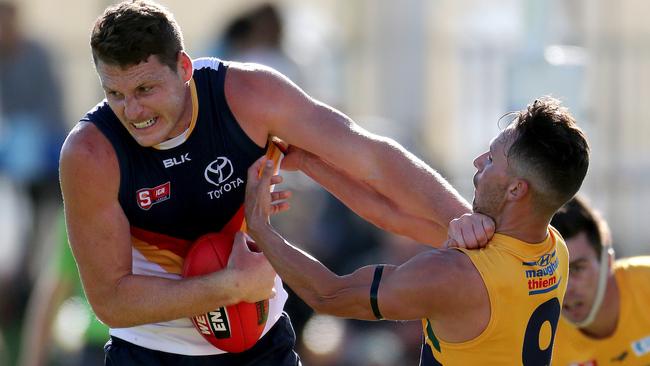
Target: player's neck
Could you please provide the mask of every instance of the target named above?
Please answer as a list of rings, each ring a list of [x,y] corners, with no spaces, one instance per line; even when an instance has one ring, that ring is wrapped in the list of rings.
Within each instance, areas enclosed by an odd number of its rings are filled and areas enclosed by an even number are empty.
[[[620,312],[620,294],[616,280],[614,275],[612,273],[608,280],[606,292],[605,292],[603,301],[594,321],[588,326],[579,330],[588,337],[597,339],[606,338],[614,334],[617,328]]]
[[[537,217],[533,215],[527,215],[520,212],[512,212],[511,214],[505,213],[496,218],[495,217],[496,232],[506,235],[531,244],[543,242],[546,238],[548,234],[548,220]]]

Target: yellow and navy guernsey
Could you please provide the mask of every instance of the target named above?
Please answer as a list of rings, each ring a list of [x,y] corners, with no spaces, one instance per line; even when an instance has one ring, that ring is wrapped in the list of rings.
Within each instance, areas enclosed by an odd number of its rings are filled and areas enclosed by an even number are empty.
[[[596,366],[615,365],[619,366],[650,365],[650,289],[650,256],[642,256],[623,259],[616,261],[614,269],[615,279],[619,288],[620,300],[619,317],[615,332],[609,337],[598,339],[587,337],[574,326],[562,317],[558,328],[553,359],[553,365],[564,366]]]
[[[143,148],[131,137],[104,100],[80,121],[94,123],[113,145],[120,167],[119,201],[130,223],[134,274],[180,279],[184,260],[192,243],[200,236],[209,232],[233,233],[241,228],[244,218],[243,208],[247,170],[260,156],[273,149],[274,144],[268,144],[268,150],[257,146],[241,128],[228,107],[224,92],[224,82],[228,64],[212,57],[194,60],[194,74],[190,83],[193,107],[193,113],[190,128],[178,137],[154,147]],[[110,330],[110,334],[143,347],[172,353],[190,355],[206,355],[224,353],[207,342],[194,328],[189,318],[172,321]],[[278,277],[276,277],[277,295],[270,300],[268,320],[263,335],[279,319],[287,296]]]
[[[550,365],[554,335],[556,331],[567,282],[568,268],[568,251],[563,239],[555,229],[549,227],[547,238],[541,243],[531,244],[500,234],[495,234],[486,248],[479,250],[458,249],[467,254],[480,273],[488,292],[491,310],[489,323],[486,328],[477,338],[461,343],[449,343],[437,338],[428,319],[423,319],[424,341],[421,357],[421,366],[440,365],[448,366],[457,365]]]

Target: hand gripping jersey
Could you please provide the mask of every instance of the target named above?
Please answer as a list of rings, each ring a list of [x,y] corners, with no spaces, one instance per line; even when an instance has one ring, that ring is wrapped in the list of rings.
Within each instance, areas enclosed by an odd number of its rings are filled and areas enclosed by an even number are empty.
[[[224,92],[224,81],[228,65],[216,59],[204,58],[194,60],[194,72],[191,86],[193,113],[189,129],[181,135],[158,146],[145,148],[137,144],[104,101],[87,114],[81,121],[93,122],[114,146],[120,169],[119,201],[130,223],[134,274],[180,279],[184,258],[194,240],[208,232],[235,232],[241,228],[244,218],[243,208],[247,170],[266,151],[254,143],[241,128],[227,105]],[[110,330],[110,334],[145,348],[186,355],[204,355],[224,353],[205,340],[194,328],[189,318],[172,321]],[[269,315],[263,334],[280,318],[287,295],[280,280],[276,277],[277,296],[270,300]]]
[[[468,255],[480,273],[488,292],[491,310],[490,319],[486,328],[479,336],[469,341],[460,343],[449,343],[436,337],[435,333],[427,319],[423,319],[424,341],[421,358],[421,366],[442,365],[446,366],[461,365],[550,365],[553,341],[561,311],[561,306],[566,288],[568,271],[568,252],[564,241],[556,230],[549,226],[548,235],[544,242],[536,244],[529,244],[501,234],[495,234],[486,248],[479,250],[458,249]]]
[[[595,366],[614,365],[619,366],[644,365],[650,365],[650,256],[623,259],[616,261],[614,268],[615,279],[619,289],[620,299],[620,312],[616,329],[612,335],[606,338],[596,339],[586,336],[565,319],[561,318],[558,329],[553,358],[553,365],[564,366]]]

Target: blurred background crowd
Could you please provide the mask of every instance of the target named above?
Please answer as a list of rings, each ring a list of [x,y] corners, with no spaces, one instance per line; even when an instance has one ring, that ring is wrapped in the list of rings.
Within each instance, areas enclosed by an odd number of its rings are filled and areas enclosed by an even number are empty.
[[[650,252],[650,207],[650,102],[650,57],[650,3],[643,0],[498,0],[487,2],[476,0],[281,0],[269,2],[254,0],[161,0],[174,14],[184,32],[186,48],[192,57],[215,56],[223,59],[264,63],[284,73],[311,95],[343,111],[368,130],[394,138],[445,175],[467,200],[472,200],[472,159],[486,148],[490,139],[498,130],[498,120],[505,112],[520,109],[539,95],[549,94],[562,99],[591,139],[592,163],[582,190],[602,212],[611,225],[618,257]],[[0,0],[0,365],[87,365],[102,357],[108,330],[95,320],[84,301],[75,266],[66,241],[57,176],[58,149],[69,128],[104,96],[93,69],[88,41],[91,23],[112,0],[67,0],[65,4],[44,0]],[[400,263],[424,247],[407,239],[387,234],[364,222],[307,178],[289,173],[287,186],[295,192],[290,211],[275,218],[276,226],[292,241],[305,248],[341,275],[372,262]],[[420,322],[366,322],[341,320],[314,314],[293,295],[287,307],[298,333],[299,351],[306,365],[417,365],[421,332]]]

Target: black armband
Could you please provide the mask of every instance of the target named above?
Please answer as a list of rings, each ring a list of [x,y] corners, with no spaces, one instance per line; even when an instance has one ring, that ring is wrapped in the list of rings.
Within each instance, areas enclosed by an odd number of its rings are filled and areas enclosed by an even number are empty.
[[[379,285],[382,276],[384,265],[378,265],[375,269],[372,283],[370,291],[370,302],[373,313],[377,320],[382,320],[383,317],[379,310],[377,300],[377,296]]]

